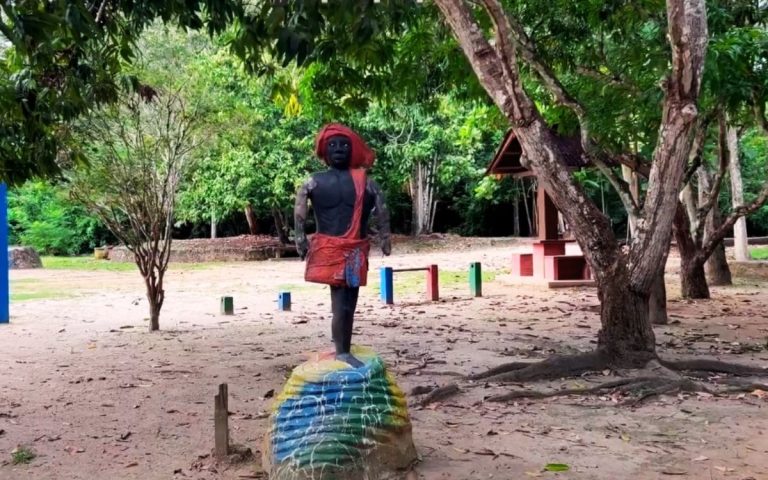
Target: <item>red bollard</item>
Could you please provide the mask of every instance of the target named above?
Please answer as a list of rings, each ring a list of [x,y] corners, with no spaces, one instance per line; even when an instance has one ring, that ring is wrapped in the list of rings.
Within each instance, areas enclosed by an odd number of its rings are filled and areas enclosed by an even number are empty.
[[[438,265],[430,265],[427,269],[427,294],[428,298],[432,301],[439,301],[439,290],[438,269]]]

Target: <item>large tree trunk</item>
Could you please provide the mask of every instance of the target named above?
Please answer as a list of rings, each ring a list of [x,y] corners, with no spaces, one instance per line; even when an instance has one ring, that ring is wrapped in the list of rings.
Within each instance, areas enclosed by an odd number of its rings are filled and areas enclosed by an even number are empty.
[[[252,235],[258,235],[258,222],[254,212],[253,207],[250,202],[245,205],[244,211],[248,225],[249,229],[249,233]]]
[[[612,281],[604,282],[598,292],[601,303],[601,323],[602,327],[598,335],[598,350],[609,358],[614,359],[620,359],[620,364],[629,366],[645,364],[655,354],[655,338],[649,316],[649,295],[628,289],[629,279],[625,272],[622,278],[618,276],[613,277]]]
[[[738,208],[744,204],[743,191],[743,185],[738,143],[738,133],[735,127],[729,124],[727,127],[727,149],[729,157],[729,170],[731,182],[731,191],[732,205],[734,209]],[[746,220],[744,217],[740,217],[735,223],[733,228],[734,234],[734,256],[737,261],[747,261],[751,258],[749,253]]]

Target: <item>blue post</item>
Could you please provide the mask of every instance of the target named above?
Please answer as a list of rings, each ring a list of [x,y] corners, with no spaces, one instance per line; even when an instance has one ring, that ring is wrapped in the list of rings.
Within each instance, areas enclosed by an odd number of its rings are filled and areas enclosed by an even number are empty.
[[[9,323],[9,303],[10,299],[9,292],[9,273],[8,250],[8,216],[7,187],[5,183],[0,183],[0,249],[2,253],[0,256],[0,323]]]
[[[389,304],[393,304],[393,271],[392,267],[380,267],[380,293],[381,299],[384,303]]]
[[[287,291],[279,292],[278,299],[278,309],[282,311],[291,311],[291,293]]]

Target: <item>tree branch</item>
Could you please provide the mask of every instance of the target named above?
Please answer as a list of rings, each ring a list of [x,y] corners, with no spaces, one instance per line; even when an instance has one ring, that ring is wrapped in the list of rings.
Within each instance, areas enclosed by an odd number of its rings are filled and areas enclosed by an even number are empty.
[[[606,178],[618,194],[626,210],[631,217],[638,218],[640,214],[638,205],[630,190],[629,185],[612,170],[603,159],[604,153],[600,151],[591,139],[589,120],[584,106],[570,94],[548,65],[541,60],[534,43],[515,19],[509,17],[498,2],[489,0],[484,0],[485,6],[496,25],[502,24],[506,27],[498,29],[497,42],[507,38],[511,38],[524,61],[536,71],[546,87],[554,96],[558,103],[572,110],[579,120],[581,144],[585,154]]]
[[[637,291],[648,292],[656,279],[668,252],[672,233],[672,222],[678,203],[678,197],[686,164],[689,158],[693,133],[698,115],[697,106],[708,40],[707,18],[705,0],[667,0],[668,37],[671,49],[671,73],[664,83],[665,94],[661,124],[648,183],[645,205],[652,206],[643,210],[643,216],[638,223],[637,234],[630,250],[630,276],[632,285]]]
[[[728,168],[729,160],[725,138],[727,125],[726,124],[724,115],[721,111],[719,118],[718,151],[719,166],[717,174],[708,193],[704,202],[700,204],[697,210],[695,234],[694,239],[697,245],[701,245],[704,233],[706,218],[712,208],[717,208],[717,204],[722,186],[723,180],[726,174]]]

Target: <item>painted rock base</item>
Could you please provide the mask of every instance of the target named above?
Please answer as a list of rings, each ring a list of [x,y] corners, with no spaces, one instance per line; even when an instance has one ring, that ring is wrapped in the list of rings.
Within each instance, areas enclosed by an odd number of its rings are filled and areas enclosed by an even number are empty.
[[[294,369],[282,392],[277,398],[263,450],[263,465],[271,480],[382,480],[399,478],[416,459],[405,395],[388,372],[381,358],[371,350],[353,346],[352,354],[365,364],[357,369],[334,359],[333,354],[320,354]]]

